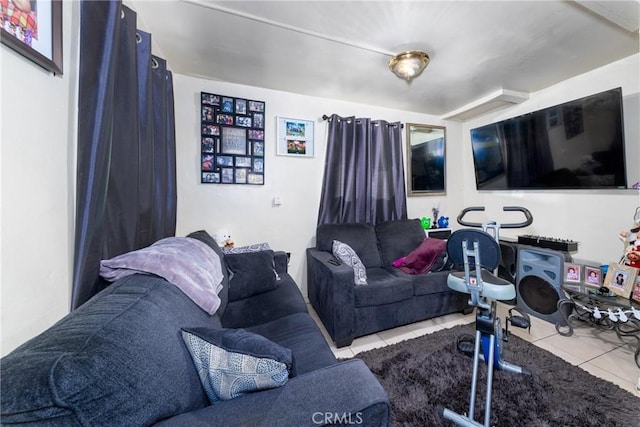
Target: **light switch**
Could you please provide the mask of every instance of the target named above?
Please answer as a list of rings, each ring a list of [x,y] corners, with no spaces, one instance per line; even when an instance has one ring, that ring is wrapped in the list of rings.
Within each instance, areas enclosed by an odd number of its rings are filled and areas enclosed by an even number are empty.
[[[273,198],[273,204],[274,206],[278,206],[282,205],[282,201],[281,197],[277,196]]]

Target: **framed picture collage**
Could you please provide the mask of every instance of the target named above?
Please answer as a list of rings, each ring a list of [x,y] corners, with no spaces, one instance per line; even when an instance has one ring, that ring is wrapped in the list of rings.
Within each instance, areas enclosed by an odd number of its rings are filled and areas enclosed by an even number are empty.
[[[265,102],[201,92],[201,183],[212,184],[241,184],[264,185],[264,148]]]

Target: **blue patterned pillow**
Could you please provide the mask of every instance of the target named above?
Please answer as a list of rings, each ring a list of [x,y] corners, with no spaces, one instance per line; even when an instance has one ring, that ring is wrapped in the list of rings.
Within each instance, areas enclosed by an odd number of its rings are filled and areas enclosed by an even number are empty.
[[[354,283],[357,285],[367,285],[367,281],[366,268],[356,253],[348,244],[335,240],[333,242],[332,249],[333,255],[338,259],[347,265],[353,268],[354,272]]]
[[[284,385],[290,376],[295,375],[292,351],[277,344],[260,335],[249,332],[243,329],[220,329],[194,328],[192,329],[182,329],[182,337],[191,355],[199,375],[200,380],[211,403],[234,398],[250,392],[278,387]]]

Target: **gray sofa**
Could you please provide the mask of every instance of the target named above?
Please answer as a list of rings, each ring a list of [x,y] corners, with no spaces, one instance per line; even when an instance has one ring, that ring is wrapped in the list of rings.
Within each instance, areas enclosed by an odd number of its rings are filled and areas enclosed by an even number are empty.
[[[418,219],[387,221],[376,225],[364,223],[338,224],[323,224],[318,226],[316,236],[316,247],[307,249],[308,295],[310,302],[338,347],[350,345],[354,338],[387,329],[456,312],[470,313],[472,309],[468,305],[468,295],[449,290],[446,283],[449,272],[443,265],[446,250],[430,272],[419,274],[408,274],[392,265],[394,261],[409,254],[421,245],[425,238],[425,233]],[[334,239],[347,244],[355,251],[366,268],[368,284],[355,286],[353,268],[343,263],[337,264],[332,252],[332,244]]]
[[[231,280],[225,268],[220,308],[211,316],[201,309],[179,289],[156,275],[136,274],[120,279],[41,334],[1,359],[1,425],[20,424],[74,426],[126,425],[201,426],[219,425],[250,426],[313,426],[357,420],[368,426],[388,425],[390,407],[385,391],[363,362],[356,359],[338,363],[309,313],[304,300],[297,286],[286,271],[287,262],[285,253],[269,251],[225,256],[208,234],[201,231],[189,235],[210,245],[227,264],[233,258],[236,268]],[[283,386],[249,393],[211,405],[181,334],[182,328],[242,328],[290,350],[295,363],[295,373]]]

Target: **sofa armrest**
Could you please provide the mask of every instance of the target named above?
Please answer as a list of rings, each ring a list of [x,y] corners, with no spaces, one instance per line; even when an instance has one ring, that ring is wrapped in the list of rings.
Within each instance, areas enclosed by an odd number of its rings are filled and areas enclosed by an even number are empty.
[[[275,271],[279,274],[288,273],[288,254],[284,251],[274,251],[274,267]]]
[[[317,426],[329,424],[354,424],[366,426],[389,426],[390,404],[386,393],[376,378],[360,359],[352,359],[292,378],[283,387],[249,394],[238,398],[214,404],[205,408],[173,417],[157,424],[164,427],[175,426],[199,426],[224,425],[277,427],[284,426]]]
[[[313,248],[307,248],[307,279],[308,295],[310,302],[338,347],[350,345],[355,335],[355,296],[354,273],[350,266],[344,264],[334,265],[328,261],[336,262],[331,253]]]

